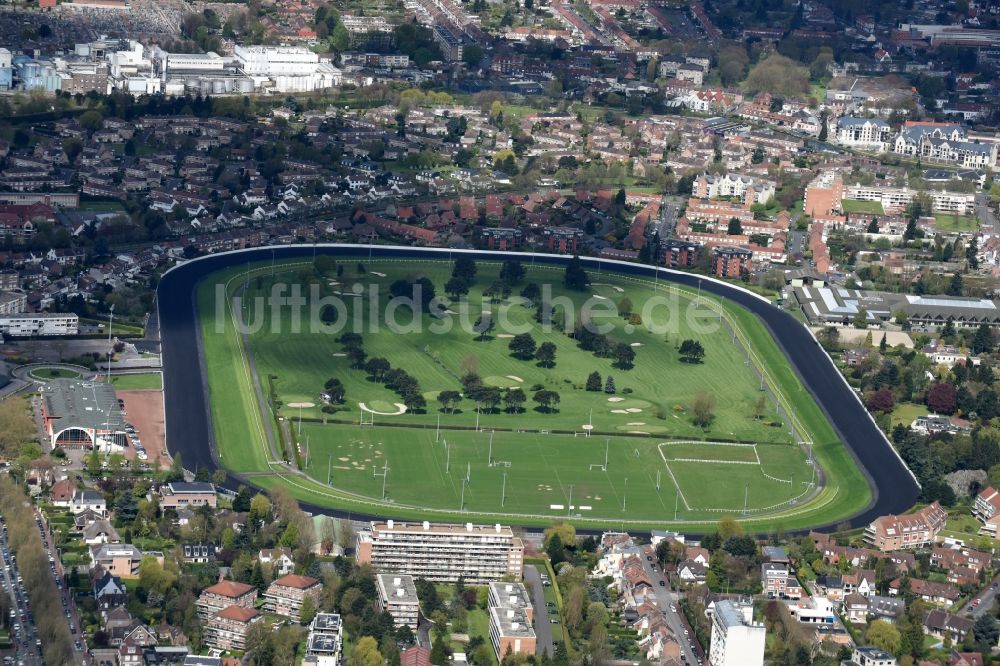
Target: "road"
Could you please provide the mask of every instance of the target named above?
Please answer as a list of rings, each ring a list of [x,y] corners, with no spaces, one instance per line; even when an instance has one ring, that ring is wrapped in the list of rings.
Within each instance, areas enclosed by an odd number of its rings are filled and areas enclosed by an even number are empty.
[[[1000,227],[997,222],[996,216],[993,209],[989,204],[990,198],[987,193],[979,193],[975,195],[975,209],[976,215],[980,222],[981,227],[981,231],[985,234],[995,235],[1000,233]]]
[[[537,568],[533,565],[525,565],[524,570],[524,583],[530,587],[534,610],[536,642],[536,655],[540,656],[544,654],[554,656],[554,648],[552,634],[552,627],[544,594],[544,587]]]
[[[58,550],[55,545],[55,539],[48,524],[40,510],[35,506],[36,522],[39,526],[41,538],[49,558],[51,571],[60,596],[61,603],[74,646],[74,655],[79,659],[79,663],[89,663],[88,648],[83,636],[79,613],[74,596],[66,581],[65,573]]]
[[[662,610],[667,624],[677,639],[681,649],[681,653],[687,664],[701,664],[703,652],[698,647],[694,631],[689,625],[680,608],[677,604],[679,596],[672,592],[666,579],[652,561],[642,554],[637,547],[638,555],[648,579],[653,583],[657,601],[657,606]],[[665,585],[659,585],[662,580]]]
[[[14,622],[11,624],[12,638],[15,648],[17,663],[26,666],[42,666],[43,662],[35,642],[38,638],[33,616],[30,611],[27,593],[22,583],[17,582],[18,572],[14,554],[10,550],[4,523],[0,516],[0,524],[4,524],[0,531],[0,559],[2,559],[2,577],[3,591],[12,598],[12,608],[15,612]]]
[[[665,240],[671,237],[676,224],[679,211],[682,204],[682,200],[678,198],[665,197],[661,211],[660,219],[656,226],[658,235],[661,240]]]
[[[993,608],[1000,595],[1000,573],[993,580],[991,585],[973,597],[959,613],[975,619],[988,612]],[[979,604],[972,606],[978,598]]]
[[[211,470],[218,468],[207,389],[200,357],[191,350],[200,349],[199,328],[194,300],[196,283],[212,272],[253,261],[268,261],[274,252],[282,261],[307,258],[319,251],[341,256],[377,254],[381,258],[447,258],[462,254],[485,260],[498,261],[512,258],[510,253],[450,249],[326,244],[322,245],[277,246],[215,254],[181,264],[164,274],[159,284],[157,298],[163,353],[167,447],[173,455],[181,453],[187,469],[205,468]],[[880,515],[903,513],[914,505],[920,490],[918,484],[834,364],[804,324],[760,297],[733,285],[702,276],[658,268],[659,279],[689,287],[696,287],[746,308],[759,318],[822,410],[865,474],[873,499],[867,508],[848,519],[852,527],[864,526]],[[581,256],[583,266],[592,270],[600,265],[627,274],[651,277],[658,269],[638,264]],[[533,260],[559,265],[569,262],[569,256],[535,254]],[[342,514],[329,508],[303,503],[304,510],[334,515]],[[230,475],[225,486],[235,490],[244,480]],[[810,527],[832,529],[841,519],[833,523]],[[360,520],[368,517],[352,512],[351,516]]]

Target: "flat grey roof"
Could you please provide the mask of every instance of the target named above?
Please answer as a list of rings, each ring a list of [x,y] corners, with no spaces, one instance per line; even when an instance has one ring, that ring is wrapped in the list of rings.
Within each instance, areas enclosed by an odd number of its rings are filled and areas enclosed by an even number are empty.
[[[54,425],[54,430],[59,431],[74,427],[91,430],[120,431],[124,429],[124,421],[115,390],[112,385],[103,383],[70,379],[55,379],[46,383],[41,390],[47,413],[58,420]]]

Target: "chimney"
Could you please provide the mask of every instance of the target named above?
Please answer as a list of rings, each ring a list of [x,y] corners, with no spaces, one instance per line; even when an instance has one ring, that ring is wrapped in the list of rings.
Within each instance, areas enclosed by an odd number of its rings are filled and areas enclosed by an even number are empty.
[[[511,626],[512,631],[517,631],[521,628],[518,622],[513,622],[512,621]]]
[[[517,604],[517,597],[513,595],[512,594],[509,598],[509,602],[512,606]]]
[[[514,611],[510,609],[507,610],[507,615],[508,619],[513,618],[514,616]]]
[[[401,584],[401,578],[397,577],[396,576],[393,580],[393,585],[398,588]]]
[[[397,589],[397,597],[404,597],[406,593],[405,589],[401,587]]]
[[[388,519],[390,520],[387,520],[387,528],[391,530],[394,528],[394,522],[392,519]]]

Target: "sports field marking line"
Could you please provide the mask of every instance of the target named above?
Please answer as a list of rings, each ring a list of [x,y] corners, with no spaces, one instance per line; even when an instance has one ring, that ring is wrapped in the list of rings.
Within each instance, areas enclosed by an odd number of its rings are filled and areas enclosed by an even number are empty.
[[[712,459],[690,458],[672,458],[669,462],[683,462],[706,463],[717,464],[738,465],[759,466],[760,464],[758,460],[757,462],[751,461],[743,461],[721,460]]]

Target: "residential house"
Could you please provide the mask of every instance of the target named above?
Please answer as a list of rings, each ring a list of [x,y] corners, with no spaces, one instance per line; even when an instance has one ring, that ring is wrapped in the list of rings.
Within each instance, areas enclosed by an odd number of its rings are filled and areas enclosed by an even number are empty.
[[[162,564],[163,560],[162,554],[152,552],[144,554],[132,544],[105,543],[92,545],[90,549],[92,564],[101,566],[107,571],[116,576],[123,578],[137,578],[139,573],[139,567],[144,556],[152,556]]]
[[[213,484],[204,482],[173,482],[160,487],[161,496],[160,503],[161,509],[172,508],[176,509],[187,508],[194,508],[205,505],[213,508],[217,508],[217,497],[215,488]]]
[[[89,545],[104,544],[116,544],[120,542],[120,537],[118,533],[108,520],[102,518],[88,525],[83,529],[82,538],[85,544]]]
[[[972,513],[982,525],[980,532],[984,533],[996,538],[997,534],[997,528],[1000,523],[1000,493],[990,485],[978,494],[972,509]]]
[[[853,593],[845,596],[843,603],[844,616],[850,623],[859,624],[867,622],[869,610],[869,602],[867,597],[857,593]]]
[[[294,563],[289,552],[286,548],[277,548],[275,549],[263,549],[259,551],[258,560],[263,564],[270,564],[272,568],[272,575],[281,576],[291,573],[294,569]]]
[[[215,560],[216,548],[215,544],[209,543],[188,543],[182,545],[182,552],[184,561],[188,563],[205,563]]]
[[[692,560],[685,560],[677,565],[677,577],[684,583],[693,584],[704,583],[706,578],[707,566],[696,561]]]
[[[952,584],[927,581],[922,579],[912,578],[909,582],[912,593],[929,603],[936,605],[949,606],[957,601],[961,595],[960,590]],[[903,578],[897,578],[889,584],[889,593],[893,596],[898,596],[903,582]]]
[[[94,490],[76,490],[73,495],[70,504],[70,509],[72,513],[77,514],[87,510],[91,510],[103,516],[107,516],[107,506],[106,501],[102,493]]]
[[[94,598],[97,603],[98,610],[102,611],[108,611],[118,607],[123,606],[127,603],[127,591],[120,577],[113,575],[105,570],[104,574],[94,581],[92,588]]]
[[[72,504],[72,499],[77,489],[75,483],[68,478],[57,481],[50,489],[50,501],[53,506],[61,508],[69,508]]]
[[[935,609],[928,612],[924,624],[925,632],[943,641],[946,636],[950,636],[953,643],[962,643],[969,632],[973,630],[974,620],[953,614],[941,609]]]

